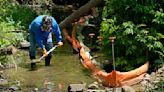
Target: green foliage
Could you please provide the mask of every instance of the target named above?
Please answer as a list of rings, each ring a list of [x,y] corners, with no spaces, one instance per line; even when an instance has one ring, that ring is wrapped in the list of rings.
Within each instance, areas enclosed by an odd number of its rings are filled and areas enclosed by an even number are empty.
[[[0,63],[3,64],[1,63],[6,63],[7,59],[7,56],[5,55],[2,56],[1,54],[0,59]]]
[[[151,21],[158,24],[164,24],[164,15],[162,7],[161,9],[160,7],[159,11],[152,11],[152,12],[155,16],[155,18]]]
[[[134,23],[138,23],[136,24],[143,22],[141,23],[150,22],[152,17],[153,17],[150,12],[151,10],[156,9],[157,6],[159,6],[159,3],[156,3],[156,0],[143,0],[145,1],[139,0],[106,0],[106,7],[105,5],[106,10],[105,15],[103,12],[104,16],[103,14],[104,18],[106,16],[111,16],[113,15],[117,17],[119,21],[123,22],[124,21],[133,20]]]
[[[101,27],[100,34],[102,38],[103,51],[109,56],[112,53],[110,44],[109,37],[114,36],[116,36],[115,47],[115,54],[118,58],[116,60],[116,67],[122,67],[123,70],[130,70],[131,69],[136,67],[135,63],[136,64],[142,64],[144,63],[146,58],[153,58],[153,60],[152,61],[158,58],[163,59],[164,49],[163,51],[164,48],[162,40],[164,37],[163,27],[164,17],[163,11],[160,5],[160,2],[156,2],[155,0],[147,0],[143,1],[139,0],[106,0],[106,6],[104,6],[103,15],[103,20],[101,24]],[[149,51],[149,56],[145,53]],[[128,66],[126,67],[128,68],[124,69],[123,66]],[[159,56],[154,56],[154,54],[156,54]]]
[[[3,47],[5,47],[12,44],[16,44],[23,40],[24,40],[23,34],[21,33],[16,33],[10,32],[17,29],[15,28],[19,28],[17,26],[21,27],[18,25],[20,24],[15,24],[14,22],[10,21],[7,22],[1,22],[0,24],[0,28],[2,28],[0,32],[0,37],[3,39],[0,39],[0,48]],[[17,25],[16,27],[14,26]]]
[[[10,11],[10,13],[12,16],[13,20],[17,23],[21,22],[20,23],[20,25],[24,26],[26,30],[27,28],[28,30],[29,25],[33,19],[37,16],[35,12],[30,9],[29,7],[25,6],[14,6],[14,8],[10,9],[13,11]]]
[[[0,6],[0,10],[2,14],[2,15],[0,19],[0,20],[4,21],[8,21],[8,19],[10,19],[16,23],[14,24],[18,24],[23,27],[20,29],[28,29],[28,27],[31,22],[37,15],[33,10],[26,6],[22,6],[17,4],[18,3],[11,1],[5,0],[1,2],[0,3],[4,6]]]
[[[24,35],[25,32],[18,33],[14,33],[10,31],[19,30],[27,30],[29,25],[36,15],[36,13],[32,10],[29,8],[25,6],[21,6],[16,3],[16,1],[10,0],[1,0],[0,3],[1,4],[0,9],[1,14],[0,19],[0,26],[1,30],[0,33],[0,37],[3,39],[0,39],[0,48],[3,47],[7,46],[12,44],[15,45],[21,41],[25,38]]]
[[[163,86],[164,84],[164,82],[160,81],[162,82],[159,82],[152,85],[155,87],[151,88],[153,87],[149,87],[144,91],[147,92],[164,92]]]

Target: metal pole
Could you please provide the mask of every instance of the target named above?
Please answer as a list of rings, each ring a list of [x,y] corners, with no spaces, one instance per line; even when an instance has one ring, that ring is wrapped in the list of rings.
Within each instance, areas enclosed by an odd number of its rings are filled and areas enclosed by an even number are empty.
[[[111,37],[109,38],[111,43],[112,43],[112,55],[113,65],[113,69],[116,70],[115,62],[114,49],[114,39],[116,39],[116,37]]]
[[[114,50],[114,43],[112,43],[112,53],[113,65],[113,69],[116,70],[115,63]]]
[[[114,50],[114,39],[116,39],[116,37],[111,37],[109,38],[111,43],[112,43],[112,53],[113,65],[113,70],[116,70],[115,63]],[[116,92],[116,88],[114,86],[113,91],[114,92]]]

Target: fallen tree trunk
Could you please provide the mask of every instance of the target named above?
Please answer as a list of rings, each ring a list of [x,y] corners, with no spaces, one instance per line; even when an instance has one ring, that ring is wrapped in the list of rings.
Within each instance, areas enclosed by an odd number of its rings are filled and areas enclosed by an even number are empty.
[[[81,7],[77,10],[73,12],[73,13],[62,21],[59,25],[61,29],[65,28],[67,25],[71,24],[74,20],[80,18],[78,17],[82,16],[88,12],[91,8],[96,6],[97,5],[103,1],[101,0],[90,0],[88,3]]]

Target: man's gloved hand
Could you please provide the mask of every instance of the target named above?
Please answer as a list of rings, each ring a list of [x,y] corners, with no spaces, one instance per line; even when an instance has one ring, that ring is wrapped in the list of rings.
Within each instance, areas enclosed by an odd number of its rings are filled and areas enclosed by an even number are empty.
[[[57,44],[60,48],[63,44],[63,42],[58,42]]]
[[[43,55],[44,57],[48,56],[47,51],[44,47],[43,49]]]

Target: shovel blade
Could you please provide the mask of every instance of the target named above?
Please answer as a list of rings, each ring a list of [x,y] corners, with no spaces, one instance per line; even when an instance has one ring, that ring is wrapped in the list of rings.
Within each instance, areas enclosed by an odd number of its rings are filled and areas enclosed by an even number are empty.
[[[30,62],[33,63],[39,63],[41,61],[38,59],[34,59]]]

